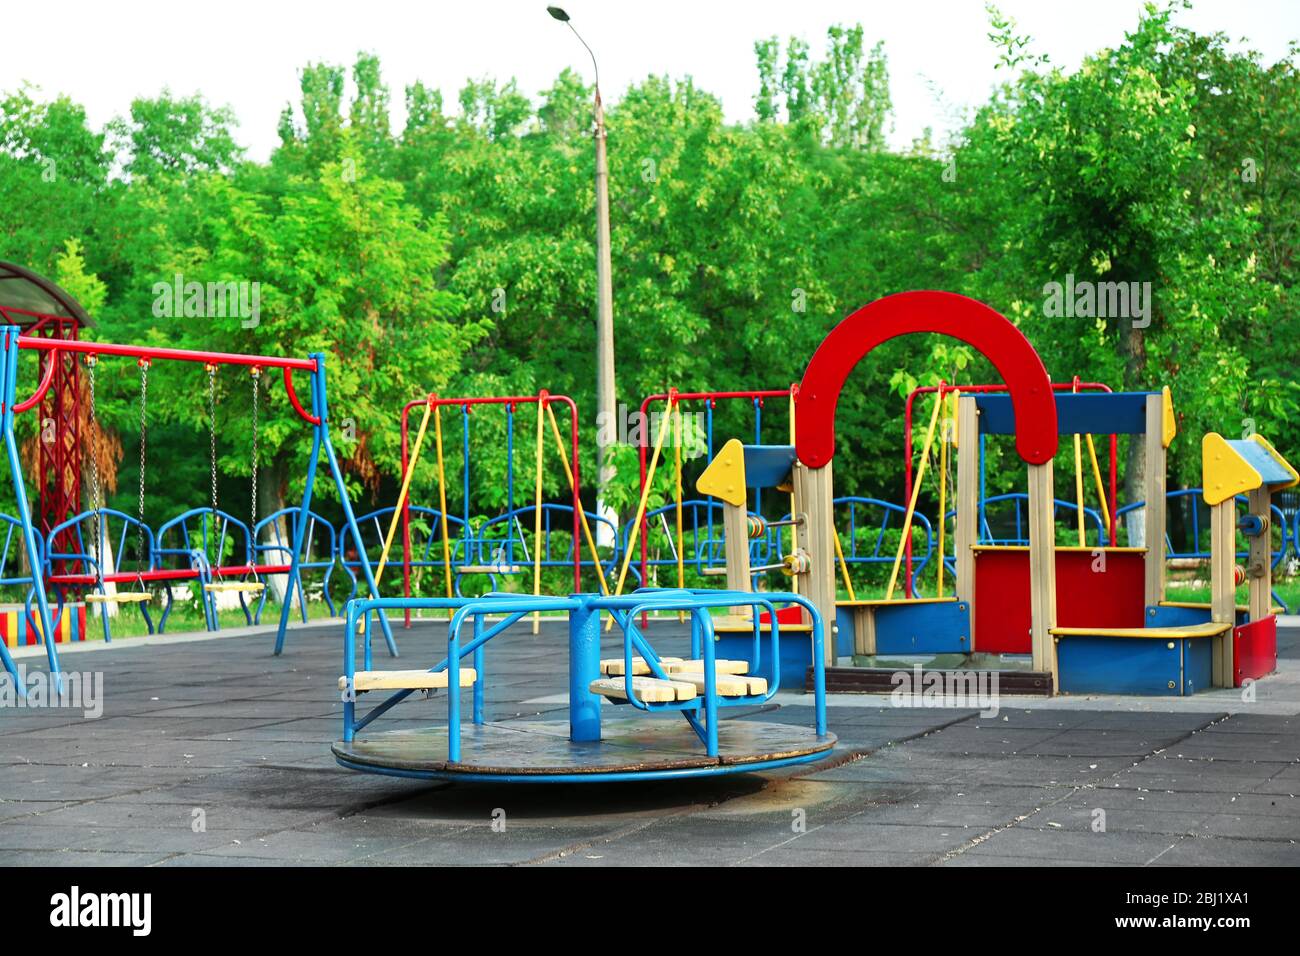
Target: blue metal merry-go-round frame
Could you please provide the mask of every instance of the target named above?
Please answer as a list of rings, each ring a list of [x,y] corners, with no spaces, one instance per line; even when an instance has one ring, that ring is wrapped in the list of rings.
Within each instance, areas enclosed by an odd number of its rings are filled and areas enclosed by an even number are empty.
[[[332,750],[339,765],[358,771],[410,778],[501,783],[571,783],[693,778],[782,768],[824,759],[837,740],[827,729],[822,621],[808,600],[794,593],[749,593],[715,590],[643,589],[618,598],[586,593],[554,598],[497,593],[478,598],[364,598],[347,602],[343,667],[343,734]],[[405,609],[450,610],[446,654],[429,672],[457,671],[467,657],[474,667],[470,728],[462,727],[462,702],[456,676],[448,679],[446,726],[357,735],[416,691],[400,689],[358,718],[356,685],[358,640],[362,646],[363,670],[371,670],[372,618]],[[485,720],[485,646],[533,612],[567,613],[569,648],[567,721],[509,721],[490,723]],[[780,626],[777,607],[801,606],[812,620],[813,727],[748,720],[722,721],[722,710],[768,704],[780,689]],[[689,616],[692,659],[702,661],[703,693],[689,700],[654,704],[639,699],[632,686],[634,656],[648,664],[648,677],[672,680],[636,621],[643,612],[680,612]],[[755,622],[748,673],[767,679],[766,692],[739,697],[718,694],[712,612],[748,608]],[[607,612],[621,630],[625,701],[632,718],[603,719],[604,698],[590,689],[601,676],[601,636]],[[653,718],[677,712],[685,722]],[[467,623],[473,636],[462,639]]]

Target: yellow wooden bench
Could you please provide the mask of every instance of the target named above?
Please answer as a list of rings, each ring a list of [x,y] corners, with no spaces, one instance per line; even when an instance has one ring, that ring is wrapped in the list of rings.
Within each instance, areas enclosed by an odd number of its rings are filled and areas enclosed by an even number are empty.
[[[749,669],[749,662],[740,660],[715,659],[715,673],[729,675],[745,675]],[[704,673],[704,661],[699,659],[691,660],[681,660],[677,659],[665,665],[665,669],[668,673],[673,674],[679,671],[686,671]]]
[[[645,703],[666,703],[690,700],[696,696],[696,687],[690,682],[672,680],[668,681],[655,678],[632,676],[632,695],[638,700]],[[589,685],[589,691],[598,695],[614,699],[627,699],[626,677],[597,679]]]
[[[718,695],[724,697],[737,697],[767,694],[768,683],[764,678],[758,677],[718,673],[715,679],[715,686]],[[672,671],[672,681],[691,683],[700,694],[705,691],[705,675],[702,670],[698,671]]]
[[[601,659],[600,664],[600,672],[606,676],[623,676],[625,672],[625,660],[621,658]],[[652,673],[649,663],[640,657],[634,657],[632,663],[632,672],[634,676],[648,675]],[[674,657],[663,657],[658,660],[664,671],[668,671],[673,664],[681,663],[683,659]]]
[[[1212,637],[1220,635],[1232,629],[1233,625],[1226,623],[1207,622],[1201,624],[1143,628],[1073,627],[1054,627],[1049,630],[1052,635],[1059,637],[1084,636],[1173,640]]]
[[[354,690],[358,693],[377,690],[422,690],[447,688],[449,684],[449,674],[447,670],[435,672],[424,670],[388,670],[384,671],[362,671],[355,674],[353,680]],[[472,686],[477,679],[476,669],[463,667],[459,669],[460,687]],[[342,675],[337,682],[340,690],[347,690],[347,677]]]

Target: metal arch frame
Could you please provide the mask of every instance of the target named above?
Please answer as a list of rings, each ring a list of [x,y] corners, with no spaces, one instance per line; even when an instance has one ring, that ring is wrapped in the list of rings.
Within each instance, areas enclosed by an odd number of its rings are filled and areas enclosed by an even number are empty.
[[[182,361],[195,363],[281,369],[287,396],[298,415],[313,426],[313,447],[309,458],[300,516],[294,535],[294,550],[289,570],[291,579],[297,576],[320,456],[324,450],[346,520],[356,532],[356,523],[339,462],[330,437],[325,353],[311,353],[306,359],[157,347],[144,347],[104,342],[66,341],[22,336],[18,325],[0,326],[4,354],[0,359],[0,423],[26,549],[30,559],[34,558],[33,583],[51,672],[57,674],[60,669],[40,551],[32,521],[15,433],[15,415],[38,405],[53,384],[52,362],[34,394],[20,402],[17,397],[18,359],[20,350],[47,352],[57,359],[66,354],[127,357],[142,360]],[[293,384],[293,371],[308,371],[311,380],[310,411],[303,406]],[[283,601],[274,652],[281,655],[285,643],[291,600]],[[373,595],[378,593],[369,560],[362,554],[361,564]],[[395,657],[398,651],[386,618],[380,621],[390,653]]]
[[[719,400],[733,400],[744,399],[752,402],[755,412],[755,444],[761,444],[762,410],[766,398],[795,398],[799,387],[794,384],[785,389],[722,390],[706,391],[681,391],[674,388],[667,392],[649,394],[643,399],[639,407],[641,426],[638,446],[639,466],[639,490],[644,493],[648,472],[648,461],[652,436],[652,420],[651,406],[658,401],[666,404],[665,415],[670,415],[673,409],[685,401],[705,401],[706,423],[706,454],[709,461],[713,456],[713,412]],[[649,579],[649,568],[653,563],[648,556],[648,541],[651,513],[647,512],[643,517],[639,535],[640,576],[643,583]],[[710,496],[706,496],[707,509],[706,514],[708,533],[706,544],[711,562],[715,542],[713,531],[713,512],[716,501]],[[628,537],[629,522],[623,527],[624,545]],[[698,549],[699,535],[697,526],[694,532]],[[761,508],[761,501],[756,500],[756,512]]]
[[[461,407],[465,424],[463,462],[463,491],[468,508],[469,484],[469,461],[468,422],[469,410],[476,406],[504,405],[508,416],[508,441],[513,442],[513,413],[517,405],[537,404],[542,415],[553,402],[569,407],[570,427],[573,523],[573,566],[575,591],[581,591],[581,518],[582,514],[579,451],[580,445],[577,403],[569,396],[542,390],[535,395],[450,397],[440,397],[435,392],[407,403],[400,413],[401,471],[405,475],[409,459],[409,418],[413,409],[430,407],[435,415],[441,407]],[[411,599],[410,494],[402,504],[403,596]],[[471,546],[473,534],[467,514],[464,523],[466,553]],[[408,629],[413,625],[409,606],[404,612],[404,627]],[[508,452],[507,470],[513,482],[513,454]],[[599,561],[599,555],[593,555],[593,561]]]
[[[80,404],[80,370],[74,355],[51,356],[43,377],[53,386],[42,392],[41,419],[55,422],[54,442],[38,441],[36,482],[39,501],[39,531],[42,538],[80,509],[82,452],[78,408]],[[0,263],[0,268],[20,273],[50,296],[55,303],[64,307],[66,314],[48,314],[0,304],[0,325],[17,325],[29,336],[41,336],[60,341],[76,341],[81,328],[93,325],[90,318],[68,294],[44,277],[11,263]]]

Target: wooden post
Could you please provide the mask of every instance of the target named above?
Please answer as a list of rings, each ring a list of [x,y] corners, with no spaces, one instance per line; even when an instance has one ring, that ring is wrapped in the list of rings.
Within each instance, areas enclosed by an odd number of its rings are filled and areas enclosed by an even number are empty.
[[[958,443],[954,546],[955,568],[954,593],[958,601],[967,604],[970,620],[969,649],[972,653],[976,650],[975,615],[975,545],[978,539],[979,503],[979,441],[978,410],[974,396],[958,396],[957,436]]]
[[[1146,607],[1158,606],[1165,598],[1166,476],[1166,451],[1163,441],[1164,428],[1163,423],[1164,408],[1161,394],[1147,396],[1145,415],[1145,468],[1144,543],[1146,550],[1144,561],[1145,575],[1144,598]]]
[[[1266,523],[1264,533],[1249,540],[1249,548],[1247,569],[1249,584],[1249,599],[1248,608],[1251,622],[1261,620],[1271,612],[1271,568],[1272,564],[1271,541],[1271,530],[1267,527],[1271,520],[1271,493],[1268,487],[1264,486],[1249,493],[1249,512]]]
[[[750,542],[748,534],[748,519],[746,507],[723,502],[725,555],[726,561],[726,578],[728,590],[750,592],[752,588],[750,553]],[[751,615],[753,609],[746,607],[742,612],[747,617]]]
[[[1213,622],[1235,624],[1235,498],[1230,498],[1210,507],[1211,539],[1211,613]],[[1235,682],[1235,670],[1232,639],[1233,635],[1231,630],[1213,639],[1212,660],[1212,677],[1214,686],[1233,687]]]
[[[811,568],[806,578],[801,580],[800,593],[807,597],[822,616],[824,631],[825,662],[828,667],[836,664],[836,561],[834,549],[832,470],[830,463],[813,470],[796,461],[793,471],[794,492],[805,519],[797,528],[796,545],[810,556]]]
[[[875,606],[868,605],[853,608],[854,630],[854,644],[855,654],[866,656],[874,656],[877,651],[877,644],[875,622]]]
[[[1056,623],[1054,493],[1052,460],[1042,465],[1028,465],[1028,498],[1032,665],[1034,670],[1051,674],[1052,692],[1057,693],[1058,679],[1054,640],[1051,630]]]

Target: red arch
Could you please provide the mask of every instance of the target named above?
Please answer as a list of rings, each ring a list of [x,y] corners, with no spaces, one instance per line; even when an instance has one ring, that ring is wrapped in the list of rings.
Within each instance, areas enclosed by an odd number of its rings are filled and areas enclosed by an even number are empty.
[[[835,445],[834,419],[839,396],[849,373],[872,349],[891,338],[910,333],[938,333],[957,338],[978,350],[992,362],[1009,389],[1017,426],[1016,447],[1021,458],[1032,464],[1044,464],[1054,456],[1058,448],[1057,414],[1050,381],[1042,361],[1023,334],[999,312],[969,297],[944,291],[913,291],[887,296],[866,305],[842,320],[821,343],[811,360],[799,388],[796,410],[797,454],[807,467],[821,467],[832,461]]]

